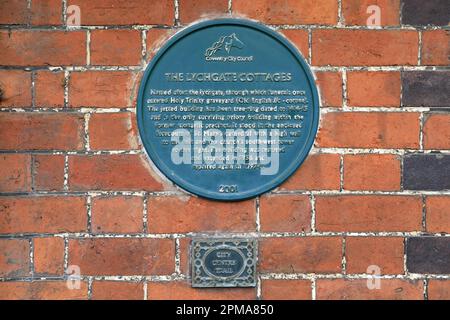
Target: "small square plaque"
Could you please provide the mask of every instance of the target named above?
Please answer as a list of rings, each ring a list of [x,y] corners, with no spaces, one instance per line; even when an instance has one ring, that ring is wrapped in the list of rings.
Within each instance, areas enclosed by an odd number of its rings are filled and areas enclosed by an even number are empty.
[[[191,244],[191,259],[192,287],[256,287],[256,241],[245,239],[194,239]]]

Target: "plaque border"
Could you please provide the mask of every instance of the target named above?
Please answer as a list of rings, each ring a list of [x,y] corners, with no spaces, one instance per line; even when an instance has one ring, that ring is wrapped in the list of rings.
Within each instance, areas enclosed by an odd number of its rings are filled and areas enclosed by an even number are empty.
[[[195,23],[179,31],[170,37],[160,49],[156,53],[147,66],[140,83],[136,110],[139,135],[143,145],[147,157],[163,175],[181,189],[187,192],[203,197],[214,200],[225,201],[239,201],[256,197],[277,187],[289,178],[303,163],[306,159],[314,143],[319,124],[320,110],[320,100],[314,76],[308,64],[295,45],[275,30],[261,23],[251,20],[239,18],[219,18]],[[144,91],[151,72],[155,66],[168,49],[181,39],[189,34],[199,30],[214,25],[232,25],[243,26],[255,29],[273,38],[285,46],[296,59],[303,70],[311,89],[312,95],[313,121],[304,146],[303,150],[282,173],[272,180],[265,184],[244,192],[219,194],[196,186],[188,182],[178,175],[160,159],[156,153],[152,151],[150,144],[141,133],[145,132],[142,113],[144,109],[143,104]]]

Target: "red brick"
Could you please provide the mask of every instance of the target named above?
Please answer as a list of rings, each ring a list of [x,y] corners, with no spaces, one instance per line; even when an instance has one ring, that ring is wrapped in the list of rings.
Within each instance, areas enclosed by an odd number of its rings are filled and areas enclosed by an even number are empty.
[[[449,57],[450,47],[450,30],[431,30],[429,31],[423,31],[422,36],[422,42],[421,61],[422,65],[439,65],[448,66],[450,63]]]
[[[0,277],[8,277],[12,278],[17,277],[25,277],[30,276],[30,250],[29,241],[26,239],[0,239]],[[1,296],[1,289],[0,294]]]
[[[395,65],[417,65],[418,49],[418,35],[416,31],[394,30],[358,30],[336,29],[321,29],[317,30],[313,30],[312,39],[312,65],[359,66],[374,65],[372,66]]]
[[[0,282],[0,299],[5,300],[73,300],[88,299],[88,287],[86,282],[80,282],[80,289],[69,289],[67,285],[66,281],[45,281],[23,282],[16,281],[12,282]]]
[[[101,107],[105,108],[112,107],[129,107],[133,106],[132,94],[134,85],[136,81],[136,75],[127,71],[88,71],[84,72],[71,72],[69,94],[69,105],[72,107]]]
[[[31,4],[31,23],[34,25],[61,25],[62,19],[61,20],[62,8],[62,2],[59,0],[33,0]]]
[[[181,23],[189,23],[199,19],[204,18],[211,17],[211,15],[215,15],[226,14],[228,11],[228,0],[216,0],[212,1],[208,0],[179,0],[179,15]]]
[[[234,0],[232,4],[233,13],[242,14],[252,19],[256,19],[269,24],[312,24],[331,25],[336,24],[338,13],[338,3],[334,0],[262,0],[258,1]]]
[[[450,281],[448,280],[429,280],[428,287],[428,299],[431,300],[450,300]]]
[[[403,238],[383,237],[347,237],[346,242],[346,269],[348,274],[357,273],[371,273],[370,269],[368,272],[368,267],[374,265],[379,267],[382,274],[403,274],[404,270],[403,266],[404,262],[404,251]]]
[[[441,232],[450,233],[450,196],[427,196],[426,199],[426,228],[428,232],[441,233]]]
[[[311,282],[308,280],[290,280],[279,279],[275,280],[263,280],[261,285],[262,293],[262,299],[267,300],[311,300]]]
[[[27,5],[27,1],[21,0],[0,0],[0,24],[27,24],[29,21],[29,11]]]
[[[48,66],[71,65],[84,65],[86,62],[86,33],[82,31],[31,30],[20,30],[16,31],[0,31],[0,51],[3,53],[0,56],[0,65],[33,66]]]
[[[98,238],[96,239],[77,239],[69,240],[69,265],[76,265],[80,266],[82,276],[83,275],[169,275],[173,273],[175,264],[174,260],[175,252],[175,245],[172,239],[135,238]]]
[[[94,281],[92,287],[92,299],[95,300],[143,300],[144,294],[143,283],[137,282],[111,281]]]
[[[180,270],[182,274],[188,275],[190,268],[189,263],[190,249],[190,245],[191,239],[189,238],[182,238],[179,240],[180,246]]]
[[[359,71],[357,72],[348,72],[347,78],[348,105],[358,107],[400,107],[401,85],[400,72],[373,72]]]
[[[159,179],[149,166],[148,161],[143,155],[131,155],[120,154],[116,155],[109,155],[69,156],[69,188],[76,191],[83,190],[152,190],[150,191],[162,190],[162,184]]]
[[[305,232],[310,231],[311,221],[311,208],[309,196],[297,195],[267,195],[260,198],[260,215],[261,231],[266,232]]]
[[[64,171],[65,159],[64,155],[35,155],[33,164],[34,166],[34,186],[36,190],[51,191],[59,191],[63,190],[64,186]]]
[[[141,46],[141,40],[140,31],[136,30],[94,30],[91,34],[91,43],[90,47],[91,51],[91,64],[96,65],[136,65],[140,64],[141,54],[142,49]]]
[[[338,237],[301,237],[297,238],[266,238],[260,241],[260,271],[264,273],[276,272],[280,273],[335,273],[341,271],[342,245],[342,239]]]
[[[204,289],[193,288],[186,282],[177,281],[175,282],[149,282],[147,286],[147,294],[148,300],[252,300],[256,299],[256,292],[255,288],[210,288],[206,290]]]
[[[432,114],[426,116],[423,130],[424,134],[424,148],[429,149],[450,149],[450,114]]]
[[[317,84],[320,90],[321,104],[322,107],[342,107],[342,102],[343,98],[342,91],[342,76],[340,72],[316,72]]]
[[[92,114],[89,121],[90,148],[93,150],[124,150],[137,149],[139,148],[137,124],[135,114],[126,112],[128,113],[102,113]]]
[[[363,112],[331,112],[323,115],[319,132],[316,140],[316,144],[321,147],[375,148],[398,148],[415,149],[419,147],[419,115],[416,113],[405,113]]]
[[[102,0],[101,5],[97,2],[89,0],[69,0],[67,6],[76,5],[80,7],[81,15],[81,25],[132,25],[139,24],[143,25],[154,24],[160,25],[161,24],[169,25],[173,24],[174,16],[174,1],[170,0],[163,0],[148,2],[137,0]]]
[[[150,197],[148,203],[148,228],[150,233],[176,233],[209,231],[231,231],[235,232],[254,231],[256,230],[255,214],[256,208],[254,199],[240,202],[214,202],[206,199],[194,197],[172,197]]]
[[[0,135],[3,139],[0,139],[0,149],[17,150],[79,150],[83,149],[83,117],[77,114],[59,113],[2,113],[0,116]]]
[[[309,34],[308,30],[302,29],[301,30],[297,29],[284,29],[286,30],[281,30],[282,34],[286,36],[299,50],[304,58],[307,60],[309,59]]]
[[[146,44],[147,48],[147,55],[146,59],[149,60],[153,57],[161,46],[168,40],[171,35],[175,33],[175,29],[161,29],[153,28],[149,30],[148,29],[147,36]]]
[[[36,273],[40,274],[59,275],[63,275],[64,271],[64,239],[60,237],[49,237],[45,238],[34,238],[33,242],[34,250],[34,269]]]
[[[21,71],[17,70],[0,70],[0,107],[31,107],[32,102],[31,93],[31,76],[30,72]]]
[[[401,160],[397,155],[385,154],[359,154],[357,155],[344,155],[344,189],[349,190],[378,190],[387,191],[400,190],[401,186]]]
[[[398,279],[381,279],[381,289],[369,289],[367,285],[368,281],[372,281],[374,280],[360,279],[335,279],[331,280],[325,279],[318,279],[316,286],[316,295],[318,300],[387,300],[423,300],[423,281],[419,280],[415,281],[410,281]]]
[[[371,10],[367,12],[368,7],[372,5],[377,5],[380,9],[380,26],[398,26],[400,22],[400,0],[361,0],[357,1],[349,0],[342,0],[342,9],[344,20],[346,25],[353,25],[366,26],[368,18],[373,15],[373,11]]]
[[[0,154],[0,192],[25,192],[31,190],[31,159],[30,155],[22,154]]]
[[[93,233],[141,233],[143,230],[143,201],[142,197],[115,196],[113,197],[94,197],[92,201],[92,229]]]
[[[422,206],[420,197],[412,196],[394,196],[362,195],[349,195],[345,196],[316,196],[316,226],[318,231],[366,232],[367,231],[375,232],[380,231],[421,231]]]
[[[35,84],[35,102],[37,106],[42,107],[64,107],[64,89],[65,83],[64,72],[39,71],[36,73]]]
[[[334,190],[339,190],[340,184],[340,156],[336,154],[310,154],[303,164],[300,167],[288,180],[279,187],[280,190],[321,190],[325,189]]]
[[[82,232],[86,230],[87,221],[87,217],[85,205],[85,200],[83,197],[65,196],[58,197],[52,196],[35,196],[33,197],[0,197],[0,233],[4,234],[21,233],[51,233],[74,232]]]

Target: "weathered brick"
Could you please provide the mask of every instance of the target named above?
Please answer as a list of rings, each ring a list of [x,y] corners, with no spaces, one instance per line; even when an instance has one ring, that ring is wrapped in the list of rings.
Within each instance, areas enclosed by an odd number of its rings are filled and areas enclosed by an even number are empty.
[[[189,275],[188,274],[190,270],[190,248],[191,238],[181,238],[180,241],[180,270],[182,274],[187,275]]]
[[[412,154],[404,156],[403,167],[403,187],[407,190],[441,190],[450,189],[450,155],[438,154]]]
[[[317,84],[320,90],[321,102],[321,106],[326,107],[342,107],[342,102],[343,98],[342,91],[342,74],[339,72],[316,72]]]
[[[404,251],[403,238],[397,237],[347,237],[346,242],[346,269],[347,273],[371,273],[368,269],[368,267],[374,265],[379,267],[382,274],[403,274],[403,259]]]
[[[421,224],[422,216],[422,207],[421,198],[416,196],[394,196],[362,195],[347,195],[343,196],[316,196],[316,224],[317,230],[322,231],[363,232],[369,231],[373,232],[382,231],[420,231],[422,228]]]
[[[59,0],[36,0],[31,2],[31,23],[34,25],[61,25],[62,19],[61,20],[62,6],[62,2]]]
[[[92,287],[92,299],[95,300],[143,300],[144,296],[144,292],[143,283],[139,282],[112,281],[94,281]]]
[[[140,63],[142,47],[141,46],[141,40],[140,31],[136,30],[94,30],[91,34],[91,43],[90,47],[91,51],[91,64],[96,65],[137,65]]]
[[[92,201],[92,233],[141,233],[143,230],[143,201],[142,197],[130,196],[116,196],[112,197],[94,197]]]
[[[428,287],[428,299],[431,300],[449,300],[450,298],[450,281],[448,280],[435,280],[431,279],[433,280],[429,280]]]
[[[75,72],[71,73],[69,84],[70,84],[69,93],[69,105],[72,107],[131,107],[133,104],[132,94],[133,90],[133,85],[136,80],[136,75],[127,71],[88,71],[84,72]]]
[[[450,196],[426,196],[426,228],[428,232],[433,232],[437,233],[441,232],[450,233]]]
[[[179,18],[182,23],[188,23],[192,22],[201,18],[205,18],[210,17],[215,15],[224,14],[228,12],[228,0],[217,0],[213,1],[207,0],[179,0]]]
[[[369,282],[372,286],[373,280],[359,279],[318,279],[316,286],[316,295],[318,300],[392,300],[423,300],[423,281],[419,280],[413,281],[397,279],[382,279],[380,289],[369,289],[368,284]]]
[[[69,188],[72,190],[150,190],[154,191],[162,189],[162,184],[159,179],[149,166],[148,161],[143,155],[135,155],[120,154],[116,155],[93,155],[86,156],[82,155],[69,157]]]
[[[0,122],[0,149],[15,150],[79,150],[83,149],[83,116],[78,114],[58,113],[0,113]]]
[[[277,279],[275,280],[264,280],[261,282],[262,298],[264,300],[311,300],[311,282],[307,280],[291,280]]]
[[[414,149],[419,147],[419,133],[420,127],[419,114],[415,113],[405,113],[363,112],[331,112],[323,115],[319,132],[316,140],[316,144],[321,147],[338,147],[361,148],[399,148]]]
[[[259,20],[269,24],[310,24],[333,25],[337,23],[338,9],[337,1],[333,0],[263,0],[250,2],[246,0],[234,0],[232,4],[232,9],[233,13],[242,14],[250,18]]]
[[[374,72],[358,71],[347,73],[348,105],[358,107],[400,107],[401,85],[401,81],[400,72]]]
[[[31,93],[31,74],[30,72],[15,70],[0,70],[0,107],[31,107],[32,100]]]
[[[442,274],[446,274],[450,273],[450,257],[449,253],[450,247],[450,238],[446,237],[412,237],[407,239],[406,252],[407,258],[407,262],[406,266],[408,271],[414,273]]]
[[[336,273],[341,271],[341,263],[342,239],[339,237],[301,237],[299,238],[266,238],[260,241],[260,255],[259,270],[264,273],[271,272],[294,273]]]
[[[176,31],[173,29],[163,29],[153,28],[149,30],[148,29],[146,42],[147,50],[147,55],[146,59],[149,60],[153,57],[166,40]]]
[[[12,278],[17,277],[25,277],[30,276],[30,248],[28,239],[0,239],[0,277],[8,277]],[[1,289],[0,294],[1,296]]]
[[[92,114],[89,121],[89,128],[90,148],[93,150],[127,150],[139,148],[137,124],[135,114],[128,112],[124,112],[120,113],[102,113]]]
[[[402,105],[416,107],[422,106],[427,107],[450,107],[450,82],[448,80],[450,76],[450,71],[404,71],[402,74]]]
[[[338,190],[340,186],[340,156],[336,154],[310,154],[303,164],[300,167],[288,180],[279,187],[280,190],[324,190],[322,189]]]
[[[446,66],[450,65],[450,30],[430,30],[428,31],[423,31],[422,36],[422,42],[421,61],[422,65],[441,65]]]
[[[150,197],[148,203],[148,229],[150,233],[178,233],[208,231],[231,231],[235,232],[256,231],[256,208],[254,200],[250,200],[238,202],[215,202],[205,199],[194,197],[171,197]]]
[[[36,190],[49,191],[59,191],[63,190],[64,186],[64,171],[65,159],[64,155],[50,155],[41,154],[37,155],[34,155],[33,167],[34,173],[34,187]]]
[[[47,237],[45,238],[36,238],[33,240],[34,254],[34,269],[36,273],[40,274],[53,275],[57,275],[61,276],[64,272],[64,239],[60,237]]]
[[[29,11],[27,5],[27,1],[19,0],[0,0],[0,24],[27,24],[29,21]]]
[[[67,6],[76,5],[80,7],[81,13],[81,25],[130,25],[139,24],[143,25],[154,24],[162,24],[169,25],[173,24],[174,16],[174,2],[171,0],[165,0],[153,1],[150,3],[138,0],[103,0],[101,4],[88,0],[69,0]]]
[[[0,154],[0,192],[25,192],[31,190],[31,159],[30,155],[24,154]]]
[[[297,29],[284,29],[286,30],[281,30],[281,33],[285,36],[298,48],[302,55],[305,59],[309,59],[309,34],[308,30],[302,29],[301,30]]]
[[[256,292],[255,288],[211,288],[207,290],[203,289],[193,288],[187,282],[177,281],[172,282],[149,282],[147,285],[147,296],[148,300],[252,300],[256,299]]]
[[[67,31],[45,30],[16,30],[14,31],[0,31],[0,50],[2,53],[0,56],[0,65],[35,66],[83,65],[86,64],[86,33],[83,31]]]
[[[401,184],[401,159],[395,155],[385,154],[381,155],[377,154],[358,154],[356,155],[344,155],[344,189],[349,190],[380,190],[385,191],[400,190]]]
[[[369,18],[373,15],[373,11],[370,9],[368,13],[368,7],[372,5],[377,5],[380,9],[380,26],[398,26],[400,22],[400,16],[399,18],[400,8],[400,0],[360,0],[356,1],[352,0],[342,0],[342,9],[344,20],[346,25],[351,25],[366,26]]]
[[[16,281],[12,282],[0,282],[0,299],[5,300],[73,300],[88,299],[88,286],[86,282],[82,281],[81,280],[79,289],[69,289],[67,285],[66,281],[43,281],[25,282]]]
[[[424,135],[424,149],[450,149],[450,114],[428,114],[425,119],[423,131]]]
[[[450,3],[446,0],[430,0],[426,1],[416,0],[402,0],[402,24],[411,25],[431,25],[446,26],[450,20]]]
[[[174,241],[170,239],[136,238],[98,238],[96,239],[77,239],[69,240],[69,265],[76,265],[80,266],[82,275],[169,275],[173,273],[175,264],[174,260],[175,252],[174,253],[175,246]]]
[[[266,232],[306,232],[311,230],[311,208],[309,196],[297,195],[267,195],[260,198],[260,217],[261,231]]]
[[[56,197],[56,196],[36,196],[34,197],[0,197],[0,233],[4,234],[21,233],[50,233],[73,232],[82,232],[86,230],[87,220],[87,214],[85,204],[85,200],[83,197],[67,196]]]
[[[39,107],[64,107],[64,94],[65,78],[63,72],[37,71],[35,79],[35,104]]]
[[[418,35],[416,31],[394,30],[358,30],[336,29],[319,29],[312,32],[312,65],[360,66],[372,65],[374,66],[393,65],[417,65],[418,59]]]

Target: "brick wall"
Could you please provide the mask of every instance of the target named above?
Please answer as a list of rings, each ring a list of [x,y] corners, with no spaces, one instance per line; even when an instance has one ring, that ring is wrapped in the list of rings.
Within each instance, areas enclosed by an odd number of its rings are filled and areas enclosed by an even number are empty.
[[[0,299],[104,299],[115,298],[142,299],[197,298],[212,299],[355,299],[450,299],[450,129],[449,0],[229,0],[27,0],[0,0]],[[290,179],[268,195],[238,203],[222,203],[189,196],[152,171],[139,140],[135,116],[136,92],[142,72],[163,39],[194,20],[218,14],[256,19],[276,28],[297,46],[314,71],[322,97],[321,124],[315,145],[305,164]],[[237,235],[259,238],[258,287],[247,289],[191,289],[189,282],[188,254],[190,237],[203,234]],[[381,7],[381,26],[373,28],[366,25],[369,4]],[[367,285],[371,264],[380,267],[382,288],[370,290]],[[79,266],[82,280],[79,289],[69,289],[65,282],[73,266]],[[71,4],[81,8],[81,26],[67,26]]]

